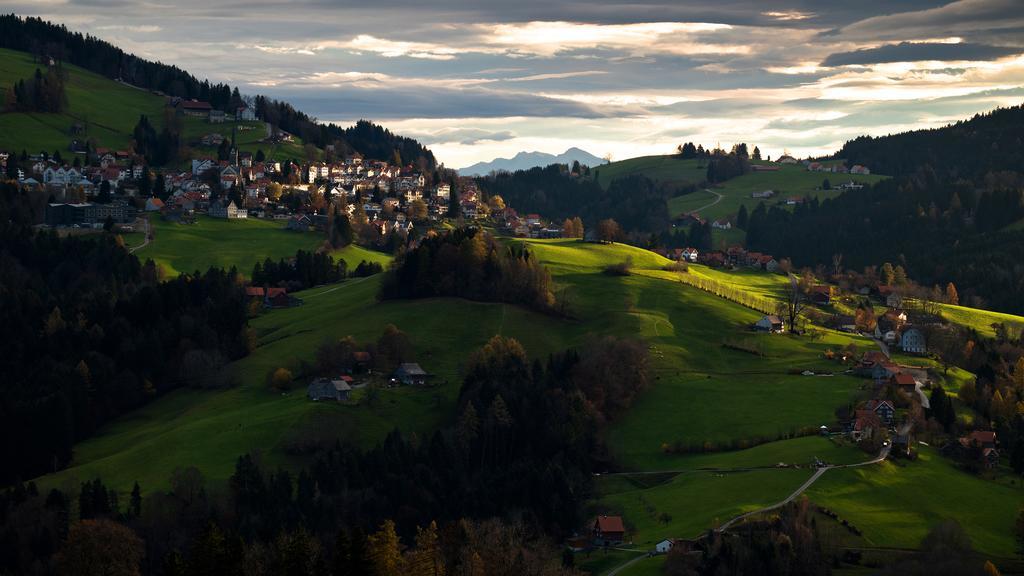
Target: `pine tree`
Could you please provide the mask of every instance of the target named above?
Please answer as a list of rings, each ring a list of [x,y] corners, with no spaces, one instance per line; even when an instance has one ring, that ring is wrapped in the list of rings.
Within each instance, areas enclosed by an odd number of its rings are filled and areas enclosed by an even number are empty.
[[[736,222],[739,229],[746,230],[749,218],[747,209],[744,203],[740,208],[737,214]],[[756,147],[755,150],[756,153]]]
[[[368,556],[370,561],[371,573],[375,576],[391,576],[403,573],[403,561],[399,548],[399,541],[393,520],[385,520],[378,531],[368,538]]]
[[[131,517],[136,518],[141,517],[141,508],[142,502],[140,486],[136,480],[131,493],[128,512]]]
[[[953,305],[959,305],[959,298],[957,290],[954,284],[951,281],[947,286],[945,291],[946,295],[946,302]]]

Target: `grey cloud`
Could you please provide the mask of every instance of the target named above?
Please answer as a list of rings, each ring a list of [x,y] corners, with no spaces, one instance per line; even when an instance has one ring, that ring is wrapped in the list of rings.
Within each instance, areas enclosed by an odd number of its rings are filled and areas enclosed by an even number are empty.
[[[891,44],[879,47],[845,52],[834,53],[825,58],[821,65],[829,67],[897,62],[909,62],[931,60],[939,61],[982,60],[992,60],[1007,56],[1024,52],[1023,48],[970,43],[920,43],[902,42],[897,44]]]

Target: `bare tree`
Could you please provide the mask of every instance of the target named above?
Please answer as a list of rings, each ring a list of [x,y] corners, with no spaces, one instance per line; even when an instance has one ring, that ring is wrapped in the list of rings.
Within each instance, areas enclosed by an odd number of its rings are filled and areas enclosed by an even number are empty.
[[[797,321],[805,309],[807,301],[795,276],[790,275],[790,290],[787,298],[784,302],[780,303],[780,314],[787,318],[789,329],[792,333],[798,333],[797,326]]]

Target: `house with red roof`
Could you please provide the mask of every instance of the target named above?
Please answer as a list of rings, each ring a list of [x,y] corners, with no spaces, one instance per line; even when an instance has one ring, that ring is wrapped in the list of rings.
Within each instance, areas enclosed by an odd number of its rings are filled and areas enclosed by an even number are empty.
[[[616,545],[623,543],[625,538],[625,531],[623,521],[621,516],[602,516],[597,517],[594,522],[592,531],[595,545],[599,546]]]

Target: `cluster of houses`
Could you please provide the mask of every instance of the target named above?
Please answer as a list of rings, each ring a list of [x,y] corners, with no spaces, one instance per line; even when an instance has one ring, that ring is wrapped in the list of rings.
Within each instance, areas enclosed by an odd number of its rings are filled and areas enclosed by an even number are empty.
[[[848,167],[843,162],[833,162],[825,163],[814,161],[807,159],[803,160],[799,160],[789,154],[785,154],[776,159],[776,164],[793,165],[802,164],[808,171],[817,172],[821,172],[851,174],[859,174],[866,175],[871,173],[869,168],[858,164]],[[762,170],[767,167],[761,167]]]
[[[354,365],[349,373],[335,377],[320,377],[311,381],[307,388],[307,397],[313,401],[326,401],[347,402],[352,390],[362,385],[355,383],[354,375],[363,373],[368,370],[371,358],[369,352],[360,351],[353,354]],[[390,386],[426,386],[432,376],[428,373],[417,363],[401,363],[389,377],[388,382]]]
[[[739,268],[744,267],[772,272],[778,271],[779,263],[772,255],[748,250],[738,245],[729,246],[725,251],[711,251],[700,253],[696,256],[696,261],[709,266],[719,268]],[[689,248],[691,256],[695,249]]]
[[[984,468],[989,469],[998,466],[1000,455],[996,432],[990,431],[975,430],[969,434],[945,445],[941,450],[945,455],[963,460],[974,460]]]

